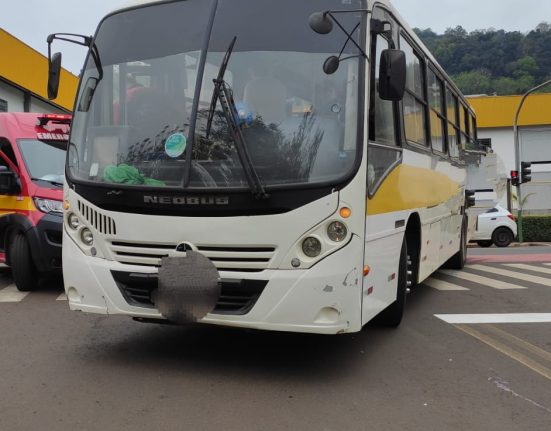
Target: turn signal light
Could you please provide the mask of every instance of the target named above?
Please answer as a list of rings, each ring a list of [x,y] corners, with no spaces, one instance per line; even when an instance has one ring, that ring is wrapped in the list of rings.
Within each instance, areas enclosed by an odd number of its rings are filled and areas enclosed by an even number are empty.
[[[344,207],[340,209],[340,213],[339,211],[341,217],[347,219],[345,218],[349,218],[351,215],[351,209],[347,207]]]

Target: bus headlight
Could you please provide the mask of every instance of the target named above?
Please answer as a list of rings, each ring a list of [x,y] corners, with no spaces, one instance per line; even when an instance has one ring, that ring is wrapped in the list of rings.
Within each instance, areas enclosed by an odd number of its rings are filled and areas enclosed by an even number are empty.
[[[88,228],[84,228],[81,232],[81,239],[84,244],[88,246],[94,245],[93,244],[94,241],[92,232]]]
[[[68,224],[73,230],[77,230],[78,229],[80,225],[80,221],[78,217],[74,213],[70,213],[67,218]]]
[[[330,240],[336,242],[340,242],[344,240],[347,236],[347,229],[345,224],[339,221],[335,221],[328,225],[327,230],[327,234]]]
[[[312,258],[319,256],[322,248],[321,243],[317,238],[313,237],[308,237],[303,241],[302,246],[302,250],[305,255]]]

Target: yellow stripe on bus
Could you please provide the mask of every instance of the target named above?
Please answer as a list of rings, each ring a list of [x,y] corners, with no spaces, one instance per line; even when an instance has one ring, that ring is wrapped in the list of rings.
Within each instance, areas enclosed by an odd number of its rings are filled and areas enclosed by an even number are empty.
[[[373,198],[368,200],[367,209],[367,215],[375,215],[399,211],[421,208],[433,207],[444,203],[459,194],[461,185],[451,180],[446,174],[427,169],[405,165],[398,165],[383,182]]]

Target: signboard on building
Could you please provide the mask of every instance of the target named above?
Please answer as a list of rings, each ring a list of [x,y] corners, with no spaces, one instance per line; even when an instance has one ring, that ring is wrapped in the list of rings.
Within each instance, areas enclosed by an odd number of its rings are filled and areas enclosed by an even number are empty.
[[[522,157],[523,161],[537,162],[542,161],[551,161],[551,127],[533,127],[529,128],[520,128],[520,138]]]

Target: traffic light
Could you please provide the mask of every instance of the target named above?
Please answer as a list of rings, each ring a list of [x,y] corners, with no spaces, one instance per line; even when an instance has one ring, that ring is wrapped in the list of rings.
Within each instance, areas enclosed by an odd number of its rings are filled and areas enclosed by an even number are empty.
[[[517,170],[513,170],[510,172],[511,184],[513,186],[517,186],[520,184],[519,179],[519,174]]]
[[[520,177],[521,184],[523,184],[531,181],[531,162],[521,162],[521,179]]]

